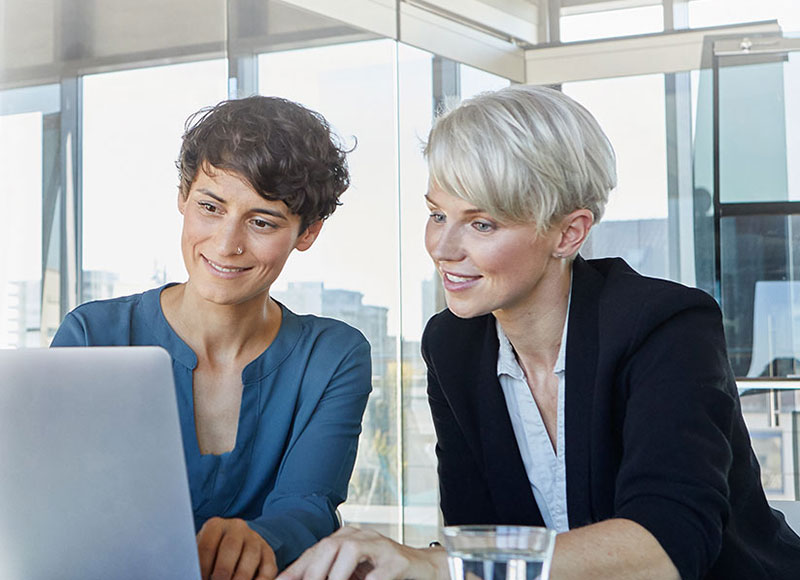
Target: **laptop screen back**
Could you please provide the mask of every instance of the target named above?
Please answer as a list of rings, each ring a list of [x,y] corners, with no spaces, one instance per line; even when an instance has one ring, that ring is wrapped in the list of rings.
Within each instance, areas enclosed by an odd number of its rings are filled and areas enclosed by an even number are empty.
[[[134,580],[200,578],[191,507],[169,354],[157,347],[101,347],[16,350],[0,351],[0,577],[32,580],[65,578]]]

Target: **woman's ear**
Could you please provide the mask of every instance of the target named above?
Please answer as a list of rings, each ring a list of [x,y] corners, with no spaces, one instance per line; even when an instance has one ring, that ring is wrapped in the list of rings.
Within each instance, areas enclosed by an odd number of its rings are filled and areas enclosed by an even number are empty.
[[[308,225],[304,231],[298,236],[295,246],[295,249],[302,251],[309,249],[317,238],[322,228],[323,220],[320,219]]]
[[[188,195],[184,196],[179,187],[178,192],[177,202],[179,212],[183,215],[185,210],[186,204],[188,199]]]
[[[580,209],[572,212],[563,218],[560,222],[559,227],[561,234],[556,247],[553,253],[565,257],[570,257],[577,253],[585,241],[594,222],[594,217],[591,211],[587,209]]]

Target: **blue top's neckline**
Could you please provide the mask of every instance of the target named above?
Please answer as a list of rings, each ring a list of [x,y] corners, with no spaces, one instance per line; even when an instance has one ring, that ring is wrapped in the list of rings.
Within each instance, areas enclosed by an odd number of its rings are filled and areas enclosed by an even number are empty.
[[[297,315],[276,300],[282,312],[282,321],[277,334],[269,346],[257,357],[245,366],[242,373],[243,385],[260,381],[272,372],[291,354],[302,334],[302,317]],[[156,339],[166,347],[175,360],[192,371],[197,367],[197,356],[170,325],[165,316],[160,301],[161,292],[166,289],[179,283],[171,282],[142,293],[142,302],[144,307],[158,315],[148,321]]]

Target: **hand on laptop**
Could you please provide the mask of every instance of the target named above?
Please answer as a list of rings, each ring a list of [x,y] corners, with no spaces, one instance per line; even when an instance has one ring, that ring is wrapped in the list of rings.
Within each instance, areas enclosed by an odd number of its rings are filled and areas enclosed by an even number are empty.
[[[274,552],[267,542],[257,533],[250,528],[243,519],[228,519],[216,517],[208,520],[197,533],[197,538],[200,566],[203,580],[273,580],[278,572]]]

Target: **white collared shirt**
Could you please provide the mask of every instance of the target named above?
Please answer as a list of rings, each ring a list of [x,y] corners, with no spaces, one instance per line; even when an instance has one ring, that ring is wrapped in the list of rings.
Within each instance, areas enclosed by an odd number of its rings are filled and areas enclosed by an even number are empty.
[[[539,410],[528,385],[523,371],[516,358],[511,344],[498,321],[496,326],[499,342],[497,374],[505,399],[514,432],[534,497],[547,527],[562,532],[569,530],[566,493],[566,478],[564,420],[566,343],[569,316],[567,313],[559,352],[553,372],[558,378],[557,427],[557,441],[555,453]]]

